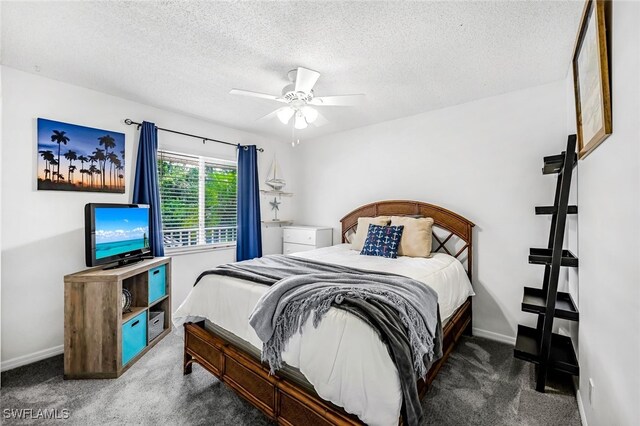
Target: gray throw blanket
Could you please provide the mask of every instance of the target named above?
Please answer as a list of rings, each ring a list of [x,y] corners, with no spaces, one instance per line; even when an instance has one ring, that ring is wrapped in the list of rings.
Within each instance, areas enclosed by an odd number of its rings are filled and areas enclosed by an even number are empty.
[[[262,360],[268,362],[272,372],[282,367],[282,354],[290,338],[300,330],[313,311],[313,325],[317,326],[329,309],[333,307],[351,312],[369,324],[379,334],[398,370],[403,396],[402,414],[407,425],[417,425],[423,416],[416,386],[417,377],[425,377],[432,363],[442,356],[441,347],[442,331],[437,304],[437,293],[425,284],[403,276],[362,270],[289,256],[275,255],[217,267],[200,275],[196,283],[205,275],[213,274],[230,276],[264,284],[272,288],[260,298],[250,318],[250,323],[263,343]]]

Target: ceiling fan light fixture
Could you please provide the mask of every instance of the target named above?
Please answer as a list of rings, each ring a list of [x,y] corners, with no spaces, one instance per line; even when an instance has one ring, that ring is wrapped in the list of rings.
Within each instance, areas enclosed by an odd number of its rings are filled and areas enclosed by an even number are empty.
[[[304,116],[301,112],[298,112],[295,117],[295,121],[294,125],[296,129],[301,130],[306,128],[308,124],[307,125],[307,121]]]
[[[302,108],[302,112],[307,122],[308,123],[312,123],[317,119],[318,115],[318,111],[312,107],[308,106],[305,106]]]
[[[294,129],[301,130],[306,128],[312,123],[317,127],[325,125],[329,122],[324,115],[314,107],[319,106],[323,108],[327,106],[345,107],[359,105],[364,98],[364,94],[353,94],[322,96],[315,97],[314,87],[320,76],[319,72],[302,67],[298,67],[287,73],[290,83],[283,88],[280,95],[276,95],[241,89],[231,89],[229,93],[236,96],[244,96],[269,100],[282,103],[281,107],[273,111],[257,120],[262,121],[272,120],[275,116],[283,125],[292,125]]]
[[[294,110],[290,107],[284,107],[279,110],[278,109],[277,115],[278,119],[284,124],[288,124],[290,120],[294,113]]]

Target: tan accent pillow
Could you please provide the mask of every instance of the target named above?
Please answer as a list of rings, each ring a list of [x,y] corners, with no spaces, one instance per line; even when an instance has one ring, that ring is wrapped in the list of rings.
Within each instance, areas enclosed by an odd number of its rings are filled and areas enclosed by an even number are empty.
[[[388,216],[380,216],[376,217],[362,217],[358,218],[358,222],[356,232],[351,241],[351,249],[361,251],[362,249],[368,233],[368,229],[370,224],[385,226],[389,225],[390,217]]]
[[[391,216],[391,225],[396,226],[403,225],[404,227],[397,256],[422,257],[430,257],[432,246],[432,227],[434,223],[434,218],[418,218],[395,216]]]
[[[356,233],[355,229],[351,228],[345,235],[345,239],[347,243],[351,244]]]

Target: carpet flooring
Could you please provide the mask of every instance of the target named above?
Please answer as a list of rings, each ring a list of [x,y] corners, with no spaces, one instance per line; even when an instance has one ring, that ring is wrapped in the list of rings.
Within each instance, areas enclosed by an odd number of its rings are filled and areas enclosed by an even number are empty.
[[[182,376],[182,341],[180,335],[170,334],[117,380],[62,380],[63,360],[62,355],[2,373],[1,378],[0,400],[2,424],[50,424],[99,425],[105,424],[168,425],[272,425],[263,415],[198,365],[194,365],[193,374]],[[423,402],[425,416],[424,425],[560,425],[564,426],[581,425],[578,410],[570,379],[565,377],[551,378],[546,394],[535,392],[533,365],[512,358],[512,346],[474,337],[463,337],[437,377]],[[38,409],[69,409],[69,418],[65,420],[18,420],[5,418],[6,409]]]

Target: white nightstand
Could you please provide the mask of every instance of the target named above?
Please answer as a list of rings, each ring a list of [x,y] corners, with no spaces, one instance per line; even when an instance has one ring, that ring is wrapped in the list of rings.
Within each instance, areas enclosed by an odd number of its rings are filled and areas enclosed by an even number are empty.
[[[281,220],[273,221],[264,220],[266,221],[262,221],[262,255],[283,254],[283,227],[290,225],[294,222],[290,220],[288,221]]]
[[[288,254],[311,250],[332,245],[333,228],[327,227],[305,226],[283,226],[283,254]]]

